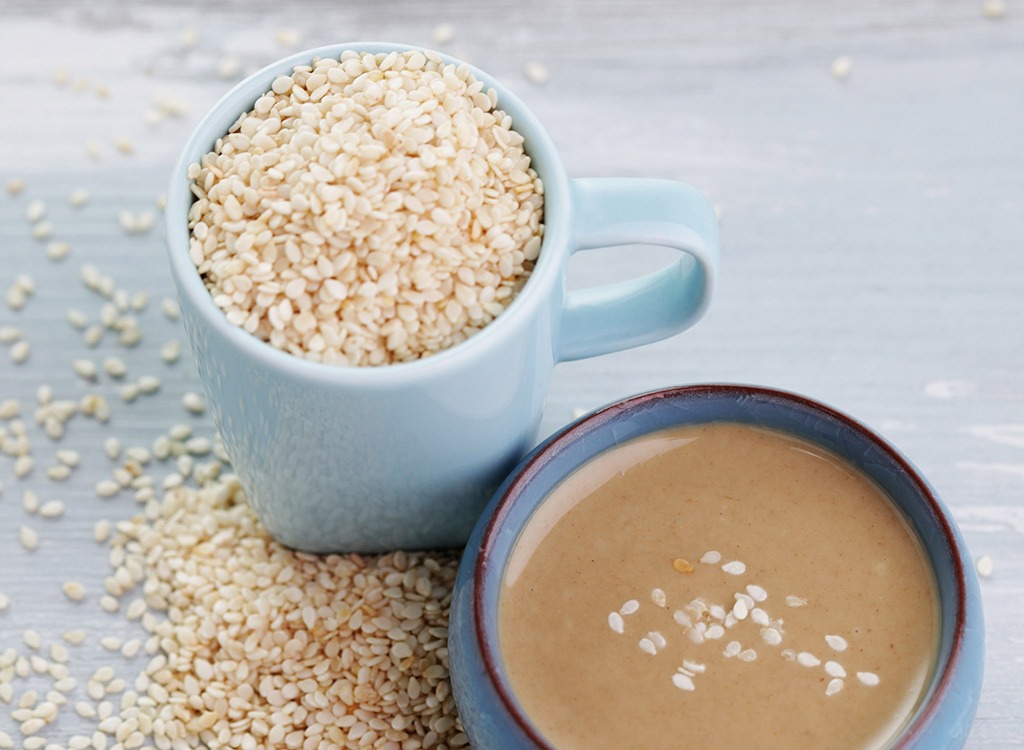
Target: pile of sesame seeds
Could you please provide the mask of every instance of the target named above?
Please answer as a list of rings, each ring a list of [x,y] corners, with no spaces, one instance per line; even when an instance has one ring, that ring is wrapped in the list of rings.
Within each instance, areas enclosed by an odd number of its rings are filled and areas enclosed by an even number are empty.
[[[291,354],[327,364],[374,366],[417,359],[452,346],[477,333],[504,310],[525,282],[542,245],[543,188],[509,116],[497,108],[497,95],[473,77],[467,65],[446,64],[435,53],[414,51],[372,54],[347,51],[338,59],[318,59],[274,80],[273,85],[189,173],[196,199],[189,212],[190,254],[213,298],[231,323]]]
[[[746,645],[737,638],[727,642],[720,657],[747,662],[756,662],[761,647],[778,648],[785,640],[784,618],[772,618],[767,609],[769,594],[765,588],[752,582],[733,594],[733,601],[726,604],[710,602],[699,596],[673,611],[671,619],[690,643],[696,646],[725,639],[727,634],[738,636],[747,624],[755,626],[754,646]],[[686,659],[671,676],[671,684],[684,692],[694,691],[699,683],[694,680],[708,670],[708,664]],[[608,627],[617,635],[626,635],[628,618],[640,611],[641,605],[639,599],[629,599],[607,616]],[[830,697],[842,691],[848,674],[844,666],[836,659],[827,659],[822,667],[829,679],[823,695]],[[740,576],[746,572],[746,564],[736,560],[723,563],[721,553],[713,549],[701,556],[700,561],[703,565],[720,567],[721,571],[731,576]],[[647,655],[656,656],[666,648],[669,640],[661,630],[647,631],[637,642],[638,649]],[[779,658],[813,670],[822,665],[822,660],[810,651],[795,651],[791,647],[778,650]],[[845,652],[850,644],[842,635],[824,634],[824,644],[835,654]],[[660,610],[669,610],[669,597],[662,588],[653,588],[649,597],[653,605]],[[865,687],[876,687],[881,681],[875,672],[858,671],[855,678]],[[693,573],[695,568],[682,557],[673,561],[672,567],[678,573]],[[786,595],[785,606],[793,608],[807,607],[807,600],[795,595]]]

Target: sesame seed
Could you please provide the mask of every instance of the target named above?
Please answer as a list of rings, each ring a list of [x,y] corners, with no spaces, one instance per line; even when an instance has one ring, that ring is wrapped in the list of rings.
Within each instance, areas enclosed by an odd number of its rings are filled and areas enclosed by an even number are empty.
[[[760,586],[754,584],[746,585],[746,591],[752,600],[759,603],[765,601],[768,597],[766,590]]]
[[[198,415],[202,414],[205,410],[205,402],[201,396],[194,392],[186,392],[182,398],[182,403],[185,409],[191,413]]]
[[[63,449],[56,451],[56,457],[59,462],[65,465],[73,468],[78,466],[80,463],[80,455],[77,451],[69,449]]]
[[[612,631],[621,635],[624,631],[624,623],[622,615],[618,612],[613,611],[608,616],[608,624]]]
[[[664,649],[668,642],[661,633],[657,631],[652,631],[647,634],[648,639],[653,643],[658,650]]]
[[[747,605],[744,600],[737,600],[732,609],[732,613],[736,618],[737,620],[741,621],[746,619],[749,613]]]
[[[648,638],[645,637],[639,640],[638,645],[641,651],[654,656],[657,652],[657,649],[654,643]]]
[[[0,329],[0,344],[7,345],[11,344],[22,338],[22,332],[18,328],[11,326],[2,326]]]
[[[86,641],[86,634],[84,630],[79,629],[75,629],[65,632],[62,637],[66,642],[75,645],[80,645]]]
[[[775,646],[780,645],[783,639],[781,633],[778,629],[771,627],[763,627],[760,632],[763,641],[768,645]]]
[[[30,222],[34,223],[40,221],[45,217],[47,209],[43,201],[37,199],[29,202],[26,207],[25,214],[25,218]]]
[[[821,663],[820,659],[808,652],[801,652],[797,654],[796,660],[799,665],[806,667],[815,667],[820,665]]]
[[[682,690],[689,691],[693,691],[695,688],[692,678],[679,672],[673,675],[672,680],[673,685]]]
[[[547,67],[542,63],[538,61],[530,61],[525,64],[523,71],[524,75],[529,82],[535,85],[541,86],[547,83],[550,76]]]
[[[20,194],[27,186],[27,182],[22,178],[10,178],[6,184],[6,190],[9,195],[14,196]]]
[[[38,650],[41,647],[42,643],[40,635],[35,631],[31,629],[28,629],[23,632],[23,640],[26,646],[34,650]]]
[[[39,544],[39,538],[37,533],[26,525],[21,525],[19,531],[19,539],[22,546],[29,551],[33,551],[37,549]]]
[[[241,69],[242,62],[236,55],[225,55],[216,63],[216,71],[218,76],[225,79],[230,79],[235,77]]]
[[[0,612],[6,611],[10,605],[10,601],[9,597],[2,592],[0,592]]]
[[[54,481],[64,481],[70,477],[71,471],[70,467],[62,464],[50,467],[46,470],[47,477]]]
[[[65,513],[65,506],[63,502],[59,500],[52,500],[45,503],[40,507],[39,512],[41,517],[49,519],[59,518]]]
[[[640,606],[639,602],[635,599],[630,599],[623,603],[619,611],[623,616],[628,616],[638,611]]]
[[[121,358],[113,356],[105,357],[103,364],[104,370],[110,377],[118,379],[123,378],[127,373],[127,367]]]
[[[63,260],[68,257],[71,251],[71,245],[65,241],[54,241],[47,245],[45,252],[48,259],[55,262]]]
[[[753,648],[749,648],[740,652],[737,657],[740,661],[749,662],[754,662],[757,658],[757,653]]]
[[[72,208],[79,208],[85,206],[91,199],[91,195],[89,191],[84,188],[74,188],[69,195],[69,203]]]
[[[163,298],[161,301],[161,311],[168,320],[177,321],[180,317],[180,310],[177,302],[171,298]]]
[[[836,635],[825,635],[825,640],[830,648],[837,652],[842,652],[846,650],[848,646],[847,641],[842,636]]]
[[[95,487],[95,492],[98,497],[105,498],[113,497],[115,495],[119,493],[122,488],[120,484],[114,481],[108,479],[99,481]]]
[[[725,629],[722,625],[714,624],[706,628],[704,635],[705,639],[712,640],[716,640],[722,638],[725,633]]]
[[[721,569],[725,572],[732,575],[740,575],[744,573],[746,569],[745,564],[739,561],[732,561],[721,566]]]
[[[135,150],[134,142],[130,139],[123,136],[119,136],[114,139],[114,147],[120,152],[127,155],[133,154]]]
[[[152,394],[160,390],[162,382],[158,377],[150,375],[144,375],[137,380],[136,384],[139,391],[144,394]]]
[[[175,338],[166,342],[160,349],[160,355],[164,362],[170,364],[175,362],[180,358],[181,350],[181,342]]]
[[[807,605],[807,600],[803,598],[797,596],[791,595],[786,596],[786,605],[790,607],[802,607]]]
[[[842,679],[834,678],[828,684],[825,691],[825,696],[832,696],[838,693],[842,690],[844,683]]]
[[[29,514],[34,514],[38,512],[40,505],[40,501],[37,494],[34,491],[26,489],[22,495],[22,506],[24,511]]]
[[[721,554],[717,551],[708,551],[700,558],[700,562],[706,564],[717,564],[721,559]]]
[[[275,40],[280,46],[287,47],[296,47],[302,42],[302,34],[296,29],[287,27],[279,30],[275,35]]]
[[[879,676],[877,674],[870,672],[857,672],[856,675],[859,681],[864,685],[870,687],[877,686],[880,682]]]
[[[981,7],[983,16],[988,19],[993,20],[997,20],[1002,19],[1005,15],[1006,9],[1005,0],[984,0]]]
[[[98,543],[103,543],[109,538],[111,531],[111,522],[105,519],[100,519],[95,523],[93,531],[93,539]]]
[[[988,578],[994,573],[994,564],[992,558],[986,554],[977,559],[975,566],[979,576],[983,578]]]
[[[69,581],[63,584],[62,589],[66,597],[72,601],[78,602],[83,600],[85,595],[85,590],[82,584],[76,581]]]
[[[11,348],[9,354],[10,360],[15,364],[22,364],[29,358],[31,351],[30,344],[26,341],[22,340],[14,344]]]
[[[844,80],[849,77],[852,72],[854,63],[853,58],[847,55],[842,55],[833,60],[830,67],[830,72],[833,78],[837,80]]]
[[[440,45],[450,44],[454,39],[456,31],[454,26],[450,23],[441,23],[434,27],[431,36],[433,43]]]
[[[672,563],[673,567],[677,572],[684,573],[692,573],[694,570],[693,566],[687,561],[685,559],[677,558]]]
[[[99,601],[100,607],[107,612],[113,613],[118,611],[120,607],[119,602],[113,596],[107,595],[103,595]]]
[[[824,666],[824,670],[829,676],[842,678],[846,677],[846,672],[842,665],[834,661],[827,661]]]

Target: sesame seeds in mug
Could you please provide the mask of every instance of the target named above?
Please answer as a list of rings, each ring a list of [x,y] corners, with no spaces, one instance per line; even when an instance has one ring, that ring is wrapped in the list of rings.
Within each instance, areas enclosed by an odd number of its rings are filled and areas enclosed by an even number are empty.
[[[340,59],[320,59],[277,78],[270,89],[189,173],[197,200],[190,211],[190,256],[227,321],[291,354],[327,364],[371,366],[414,360],[452,346],[479,332],[511,302],[528,276],[541,246],[542,187],[509,117],[497,109],[497,97],[473,77],[468,66],[446,65],[434,53],[414,51],[376,55],[345,52]]]

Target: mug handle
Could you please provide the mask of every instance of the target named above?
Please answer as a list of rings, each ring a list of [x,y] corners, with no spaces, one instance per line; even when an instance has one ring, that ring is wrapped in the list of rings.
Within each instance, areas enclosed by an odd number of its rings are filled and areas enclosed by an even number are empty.
[[[630,244],[654,245],[677,249],[686,254],[669,267],[656,273],[608,285],[570,292],[566,295],[556,356],[558,361],[570,361],[634,347],[665,338],[688,328],[703,315],[709,304],[718,267],[719,246],[718,223],[713,207],[698,189],[683,183],[661,179],[606,178],[571,180],[573,235],[570,252]]]

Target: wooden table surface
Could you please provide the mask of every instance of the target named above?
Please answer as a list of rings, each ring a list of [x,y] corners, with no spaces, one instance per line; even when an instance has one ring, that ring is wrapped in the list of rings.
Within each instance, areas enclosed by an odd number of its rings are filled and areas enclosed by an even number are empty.
[[[0,615],[0,649],[20,645],[22,629],[33,626],[49,641],[73,625],[124,637],[138,628],[95,606],[106,567],[104,551],[90,539],[95,519],[128,517],[137,509],[130,499],[100,501],[92,487],[112,469],[99,448],[103,437],[116,434],[125,445],[148,444],[172,422],[190,422],[200,434],[213,434],[210,418],[190,416],[180,405],[183,392],[199,389],[191,361],[166,365],[157,354],[162,343],[183,333],[159,312],[159,299],[172,295],[160,229],[127,236],[118,226],[119,210],[159,214],[155,201],[193,123],[242,74],[300,48],[341,41],[387,40],[437,46],[491,72],[519,93],[547,126],[572,176],[655,176],[688,181],[705,191],[721,211],[722,271],[708,317],[686,334],[645,348],[560,366],[553,379],[543,429],[551,431],[582,409],[655,387],[705,381],[751,382],[803,392],[853,414],[893,440],[926,474],[952,509],[976,557],[991,556],[995,572],[982,580],[987,632],[987,680],[968,748],[1024,748],[1024,119],[1024,2],[1012,0],[990,19],[979,2],[657,2],[524,0],[503,11],[491,3],[394,0],[373,3],[244,1],[104,2],[5,0],[0,7],[0,60],[5,94],[0,129],[0,183],[22,176],[28,187],[15,198],[0,191],[0,292],[27,272],[38,289],[19,313],[0,305],[0,326],[17,325],[32,345],[30,360],[18,366],[0,351],[0,399],[19,398],[33,443],[37,469],[19,481],[9,458],[0,458],[0,589],[12,602]],[[67,307],[79,307],[95,321],[102,301],[77,280],[82,264],[93,263],[126,290],[149,292],[152,302],[139,318],[145,339],[127,351],[108,338],[93,351],[65,321]],[[51,384],[59,399],[105,393],[114,411],[109,426],[76,417],[61,444],[50,443],[31,420],[40,383]],[[670,256],[654,250],[622,248],[580,255],[572,264],[572,286],[595,284],[656,268]],[[132,378],[151,373],[163,378],[160,392],[124,405],[110,377],[89,384],[71,373],[72,359],[122,355]],[[44,200],[56,238],[71,242],[71,255],[64,262],[49,262],[24,217],[29,200]],[[60,521],[28,516],[20,505],[24,488],[68,505]],[[59,446],[80,450],[83,463],[66,482],[51,481],[45,472]],[[64,601],[59,585],[74,575],[92,594],[81,606]],[[75,659],[82,676],[106,658],[94,642]],[[41,548],[29,554],[17,542],[22,523],[40,532]],[[63,714],[49,741],[64,742],[81,727]],[[550,80],[537,86],[523,72],[531,61],[546,65]],[[71,209],[67,194],[79,186],[92,192],[89,205]],[[848,78],[833,77],[830,66],[841,55],[853,60]],[[433,34],[441,22],[454,25],[453,41],[434,45]],[[129,156],[114,147],[123,136],[136,146]],[[61,67],[69,72],[64,87],[51,80]],[[0,731],[17,728],[0,709]]]

